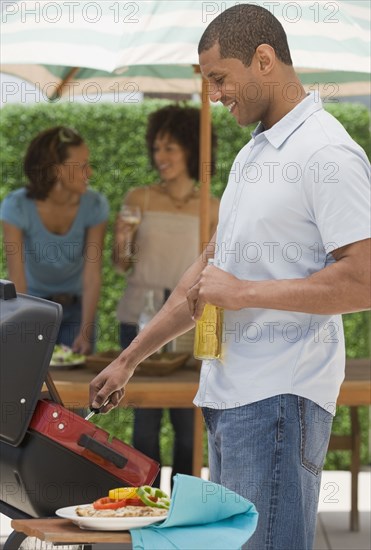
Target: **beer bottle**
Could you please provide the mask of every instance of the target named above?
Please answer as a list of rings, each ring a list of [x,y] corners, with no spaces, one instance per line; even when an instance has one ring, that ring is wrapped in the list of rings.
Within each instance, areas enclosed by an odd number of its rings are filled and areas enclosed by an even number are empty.
[[[201,317],[197,322],[196,320],[194,347],[194,358],[205,360],[217,359],[221,357],[222,337],[223,313],[223,309],[211,304],[206,304]],[[207,264],[213,265],[215,260],[209,259]]]

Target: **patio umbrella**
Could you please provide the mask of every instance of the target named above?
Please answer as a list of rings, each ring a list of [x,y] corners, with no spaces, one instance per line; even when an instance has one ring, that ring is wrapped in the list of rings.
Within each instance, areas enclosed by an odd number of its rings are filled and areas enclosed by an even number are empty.
[[[140,2],[120,1],[42,1],[36,2],[23,0],[12,2],[2,2],[2,26],[1,51],[2,71],[35,83],[49,96],[66,93],[68,98],[89,89],[101,92],[107,89],[114,93],[139,91],[146,92],[192,93],[201,90],[201,80],[192,67],[198,63],[197,44],[204,30],[211,20],[236,2],[162,1],[149,0]],[[283,1],[267,2],[263,0],[251,2],[270,9],[282,23],[287,33],[295,67],[301,72],[303,81],[310,87],[317,87],[328,100],[335,99],[338,95],[365,94],[369,92],[369,42],[370,12],[366,3],[361,0],[339,0],[332,2],[289,2]],[[210,156],[209,118],[207,95],[204,87],[201,122],[201,159],[204,163]],[[208,229],[208,174],[203,174],[201,184],[201,242],[207,241]],[[11,93],[8,82],[3,92]]]
[[[192,66],[198,63],[197,44],[206,26],[225,9],[237,3],[232,1],[216,2],[149,0],[140,2],[120,1],[38,1],[21,0],[1,2],[2,20],[1,59],[4,71],[43,85],[48,82],[58,84],[67,78],[75,84],[74,91],[80,91],[83,84],[96,80],[103,90],[112,90],[112,83],[136,82],[141,91],[191,92],[198,88],[188,80],[194,80]],[[288,2],[283,0],[272,2],[262,0],[253,2],[269,9],[279,18],[287,33],[295,67],[306,74],[305,82],[329,81],[328,74],[335,70],[337,83],[358,82],[361,89],[367,93],[367,78],[370,68],[369,46],[370,10],[367,2],[360,0],[339,0],[332,2]]]

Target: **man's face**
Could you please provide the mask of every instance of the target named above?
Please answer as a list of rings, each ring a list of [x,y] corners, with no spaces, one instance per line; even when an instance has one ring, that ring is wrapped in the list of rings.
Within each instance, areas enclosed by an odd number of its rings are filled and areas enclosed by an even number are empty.
[[[220,101],[226,106],[237,121],[240,126],[244,126],[261,120],[264,102],[262,101],[263,91],[256,58],[254,57],[250,66],[246,67],[240,60],[233,58],[221,59],[219,51],[219,45],[215,44],[212,48],[201,53],[199,58],[201,71],[203,75],[209,82],[209,94],[212,102]]]

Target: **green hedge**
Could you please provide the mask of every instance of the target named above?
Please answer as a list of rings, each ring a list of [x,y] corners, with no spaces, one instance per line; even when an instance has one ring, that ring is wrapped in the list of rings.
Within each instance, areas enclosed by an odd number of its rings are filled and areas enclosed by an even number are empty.
[[[111,210],[108,231],[105,243],[103,274],[103,286],[99,309],[100,338],[98,347],[100,351],[119,347],[118,328],[115,310],[125,284],[124,278],[116,273],[112,267],[111,260],[113,222],[123,196],[129,188],[154,182],[156,175],[149,166],[144,144],[144,137],[148,113],[168,102],[161,100],[148,100],[137,105],[122,105],[107,103],[94,105],[74,104],[58,104],[29,106],[9,105],[1,109],[1,132],[0,143],[1,177],[0,200],[10,191],[25,184],[22,172],[22,159],[27,145],[35,134],[48,127],[60,124],[73,126],[83,135],[90,147],[94,175],[91,182],[93,188],[103,192],[109,200]],[[222,195],[234,156],[249,139],[252,128],[241,129],[225,108],[213,107],[212,114],[219,139],[217,172],[212,181],[212,191],[217,197]],[[370,115],[366,108],[358,104],[330,104],[326,107],[342,123],[352,136],[365,150],[369,150],[369,134]],[[360,357],[369,355],[370,324],[369,317],[365,312],[345,316],[347,352],[350,357]],[[103,426],[108,424],[111,432],[128,440],[131,435],[131,411],[122,411],[114,417],[101,419]],[[164,463],[171,463],[171,447],[172,433],[167,419],[163,424]],[[348,453],[330,452],[326,467],[344,468],[349,465]],[[362,461],[367,463],[367,409],[363,408],[361,412],[362,434]],[[340,406],[334,429],[342,434],[347,428],[347,409]],[[5,259],[1,255],[0,264],[0,277],[6,277]]]

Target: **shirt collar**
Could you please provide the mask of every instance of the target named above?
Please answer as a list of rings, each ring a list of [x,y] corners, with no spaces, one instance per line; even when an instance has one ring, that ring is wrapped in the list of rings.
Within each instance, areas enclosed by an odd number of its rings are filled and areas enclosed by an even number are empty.
[[[315,112],[323,108],[318,92],[311,92],[293,109],[273,126],[268,130],[264,130],[264,125],[260,122],[251,135],[256,138],[263,133],[265,137],[277,150],[287,138],[308,118]]]

